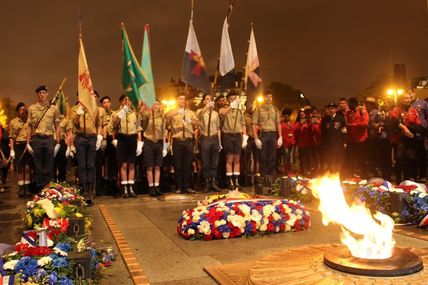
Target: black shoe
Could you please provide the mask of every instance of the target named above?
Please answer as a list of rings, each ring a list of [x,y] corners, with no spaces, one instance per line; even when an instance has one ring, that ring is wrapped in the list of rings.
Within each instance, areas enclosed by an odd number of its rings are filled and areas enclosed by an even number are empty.
[[[86,199],[85,201],[88,207],[89,206],[93,206],[93,200],[91,199]]]
[[[18,197],[23,197],[25,196],[25,192],[24,188],[25,190],[24,186],[25,187],[24,185],[21,185],[19,186]]]
[[[156,186],[154,187],[155,195],[160,196],[163,194],[159,186]]]
[[[32,197],[33,195],[31,191],[31,184],[25,184],[24,187],[24,195],[27,197]]]
[[[213,178],[210,185],[210,190],[216,192],[220,192],[222,191],[218,186],[216,178]]]
[[[235,188],[238,188],[238,190],[242,190],[243,189],[241,185],[240,187],[239,180],[239,176],[235,176]]]
[[[212,182],[211,179],[207,178],[205,180],[205,184],[203,190],[200,192],[205,193],[206,193],[210,192],[211,188],[211,186],[210,188]]]
[[[190,194],[195,194],[196,192],[196,191],[190,188],[188,188],[183,192]]]
[[[231,191],[236,189],[235,184],[234,186],[234,182],[232,176],[229,176],[228,183],[228,189],[231,190]]]
[[[152,186],[150,187],[149,188],[149,195],[153,197],[154,196],[156,196],[156,193],[155,188],[156,187]]]

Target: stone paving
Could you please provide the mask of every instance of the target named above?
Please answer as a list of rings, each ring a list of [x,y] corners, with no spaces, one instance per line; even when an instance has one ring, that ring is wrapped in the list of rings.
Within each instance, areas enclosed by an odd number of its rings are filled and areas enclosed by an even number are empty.
[[[321,223],[321,215],[315,211],[311,211],[312,225],[308,231],[278,234],[258,237],[210,241],[190,241],[182,239],[176,232],[177,219],[182,210],[195,207],[197,200],[203,199],[204,195],[185,195],[167,194],[159,198],[153,198],[146,195],[141,195],[135,199],[117,199],[106,196],[100,197],[95,200],[95,206],[88,208],[94,220],[92,238],[100,247],[112,245],[117,253],[120,253],[119,247],[125,242],[129,248],[128,255],[124,255],[125,259],[133,256],[133,269],[141,268],[141,273],[152,284],[216,284],[202,268],[207,265],[226,264],[254,260],[263,256],[273,250],[313,244],[331,244],[339,242],[339,228],[335,226],[324,227]],[[22,229],[22,218],[25,211],[25,199],[17,199],[16,190],[13,186],[0,195],[0,243],[13,243],[18,240]],[[135,283],[135,271],[132,275],[123,257],[119,255],[113,266],[104,270],[103,278],[100,284],[146,284],[144,283]],[[398,245],[419,248],[428,248],[428,241],[421,238],[426,236],[426,230],[422,231],[407,227],[401,227],[394,235]],[[103,216],[102,209],[108,212],[107,223]],[[117,226],[111,232],[111,222]],[[244,190],[251,193],[251,187]],[[412,233],[413,237],[405,234]],[[115,241],[114,237],[120,238]]]

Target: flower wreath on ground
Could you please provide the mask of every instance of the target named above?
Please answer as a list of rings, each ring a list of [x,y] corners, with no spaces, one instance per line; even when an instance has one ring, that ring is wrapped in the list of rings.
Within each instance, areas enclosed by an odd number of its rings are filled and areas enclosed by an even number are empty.
[[[219,199],[218,195],[208,196],[204,201],[200,202],[196,208],[183,211],[178,220],[177,232],[184,238],[194,240],[206,240],[234,238],[243,236],[248,237],[256,235],[305,230],[310,227],[310,215],[303,205],[297,202],[291,200],[269,199],[251,199],[249,195],[237,191],[233,191]]]
[[[98,269],[111,265],[114,258],[112,248],[96,249],[94,243],[89,242],[89,231],[91,224],[91,220],[86,210],[83,197],[79,195],[78,189],[65,184],[49,183],[39,195],[34,196],[32,200],[27,203],[26,215],[24,221],[26,230],[22,234],[21,241],[14,246],[13,251],[0,257],[0,285],[6,281],[10,284],[48,284],[53,285],[58,284],[62,285],[75,284],[76,277],[72,269],[74,260],[69,259],[70,252],[88,252],[90,256],[91,270],[95,271],[95,278],[99,277]],[[85,227],[84,234],[78,237],[68,235],[69,220],[76,217],[83,219]],[[46,232],[46,246],[39,246],[39,233],[43,228]],[[83,284],[91,284],[95,281],[85,280]]]
[[[380,178],[373,178],[365,185],[352,190],[348,195],[358,199],[363,202],[373,211],[379,211],[392,217],[396,223],[407,224],[415,224],[421,227],[428,227],[428,197],[426,185],[409,181],[403,181],[398,185],[394,185],[387,181]]]

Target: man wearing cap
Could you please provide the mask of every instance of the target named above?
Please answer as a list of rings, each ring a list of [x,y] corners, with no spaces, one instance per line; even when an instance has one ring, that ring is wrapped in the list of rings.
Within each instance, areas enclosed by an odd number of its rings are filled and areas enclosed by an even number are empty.
[[[134,190],[135,178],[135,169],[136,157],[141,155],[143,148],[141,120],[138,112],[135,111],[127,95],[123,94],[119,99],[121,105],[119,110],[114,113],[112,119],[112,123],[117,133],[117,140],[113,140],[112,144],[117,146],[117,157],[120,168],[120,170],[122,197],[126,198],[130,197],[135,198],[137,196]]]
[[[31,194],[29,187],[31,181],[30,172],[30,165],[32,162],[31,155],[26,151],[27,133],[28,126],[27,117],[28,113],[26,107],[24,103],[21,102],[17,104],[16,109],[17,116],[9,122],[10,148],[10,156],[12,159],[16,159],[14,164],[17,170],[18,174],[18,187],[19,185],[18,196],[21,197]]]
[[[275,106],[272,105],[272,92],[269,90],[264,90],[264,101],[261,105],[257,106],[252,116],[252,121],[255,144],[260,151],[260,169],[261,173],[264,177],[264,181],[271,189],[272,185],[272,177],[273,173],[276,168],[276,158],[277,148],[282,147],[283,141],[279,113]],[[257,130],[260,129],[260,136],[258,135]]]
[[[343,112],[337,110],[337,105],[333,101],[326,106],[327,111],[326,116],[322,119],[321,126],[321,137],[323,153],[323,160],[325,164],[325,169],[332,173],[336,173],[340,172],[344,161],[345,155],[346,133],[347,133],[346,124],[346,120]]]
[[[220,109],[219,113],[223,121],[222,128],[222,142],[226,157],[226,173],[229,190],[239,189],[243,188],[239,185],[240,167],[240,163],[241,149],[246,147],[248,143],[248,138],[246,131],[245,122],[243,112],[240,108],[240,100],[234,90],[231,90],[227,95],[227,100],[229,105]]]
[[[200,129],[200,149],[203,175],[205,179],[205,185],[204,192],[215,191],[221,191],[217,186],[217,181],[216,181],[218,165],[220,146],[221,135],[220,132],[220,118],[218,112],[214,110],[214,103],[210,94],[205,94],[202,99],[203,107],[197,111],[197,116],[201,122]]]
[[[71,108],[71,118],[75,133],[75,144],[77,153],[76,153],[78,165],[78,171],[79,181],[81,185],[86,202],[90,205],[92,204],[92,200],[95,194],[96,162],[96,152],[99,148],[102,140],[102,136],[100,136],[100,122],[99,109],[93,115],[83,105],[79,103]]]
[[[43,85],[36,88],[35,92],[38,97],[38,102],[30,106],[28,110],[27,146],[26,147],[28,152],[33,155],[35,180],[36,182],[36,187],[40,190],[53,179],[53,160],[60,147],[59,140],[61,134],[59,126],[60,118],[60,114],[56,106],[50,104],[48,100],[48,91],[47,86]]]
[[[177,193],[195,193],[194,189],[190,189],[190,185],[192,165],[194,142],[194,137],[195,127],[198,123],[196,114],[187,107],[187,99],[185,94],[181,93],[177,96],[178,109],[169,111],[166,115],[166,119],[170,128],[170,136],[172,139],[172,147],[174,163],[174,167],[176,178]]]
[[[161,168],[163,165],[163,159],[167,154],[169,145],[165,142],[166,134],[166,130],[163,110],[159,102],[157,100],[150,109],[143,105],[140,108],[141,116],[145,126],[144,135],[144,144],[143,155],[146,168],[146,174],[148,182],[150,196],[162,195],[160,188],[160,180]]]

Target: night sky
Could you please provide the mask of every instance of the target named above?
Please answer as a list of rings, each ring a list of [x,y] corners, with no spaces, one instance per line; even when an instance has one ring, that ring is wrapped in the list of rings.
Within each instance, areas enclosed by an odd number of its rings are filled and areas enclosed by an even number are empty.
[[[261,65],[261,75],[265,83],[280,81],[302,90],[313,103],[320,104],[343,96],[350,97],[361,91],[379,74],[392,74],[394,63],[406,63],[409,78],[428,74],[428,15],[425,0],[238,0],[231,17],[229,30],[237,69],[241,69],[245,63],[245,56],[250,29],[250,22],[254,22],[255,33]],[[152,61],[156,86],[166,86],[172,76],[177,78],[180,74],[190,14],[190,0],[82,0],[78,1],[62,0],[40,0],[34,1],[1,1],[0,95],[11,97],[16,104],[20,99],[30,104],[36,100],[34,88],[42,84],[49,85],[51,97],[63,78],[68,77],[65,89],[66,95],[74,99],[77,87],[76,77],[78,49],[77,18],[80,7],[83,21],[83,33],[87,59],[95,88],[101,94],[117,98],[121,92],[121,38],[120,23],[124,21],[137,58],[141,56],[144,23],[151,24]],[[222,24],[228,7],[228,0],[196,0],[194,23],[199,42],[209,73],[215,72],[219,50]]]

